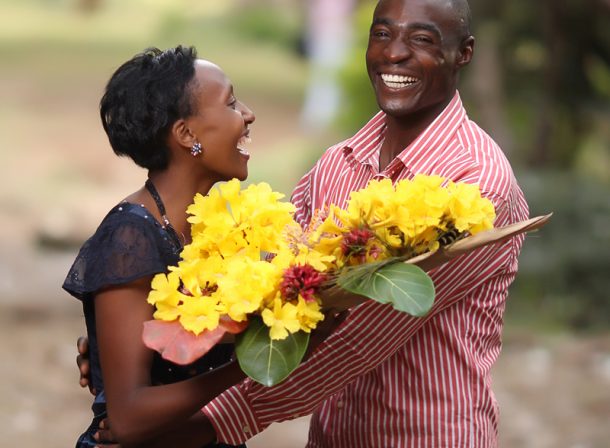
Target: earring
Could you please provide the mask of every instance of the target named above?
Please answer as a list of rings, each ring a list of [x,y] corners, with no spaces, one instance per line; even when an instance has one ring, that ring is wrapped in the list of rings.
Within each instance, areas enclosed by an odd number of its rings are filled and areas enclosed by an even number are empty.
[[[190,151],[192,156],[196,157],[202,153],[202,147],[201,143],[197,142],[195,143],[194,143]]]

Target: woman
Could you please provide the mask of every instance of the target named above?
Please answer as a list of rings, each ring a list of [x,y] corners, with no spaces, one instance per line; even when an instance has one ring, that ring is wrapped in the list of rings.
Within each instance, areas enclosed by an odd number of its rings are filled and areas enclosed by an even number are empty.
[[[182,247],[189,242],[190,231],[185,211],[196,193],[206,194],[216,182],[237,178],[243,181],[247,176],[249,155],[244,145],[249,139],[249,127],[255,120],[254,114],[235,97],[231,83],[218,66],[197,58],[195,48],[178,47],[167,50],[149,49],[126,62],[111,77],[100,105],[101,120],[116,155],[130,157],[136,164],[148,170],[148,178],[144,186],[116,205],[104,219],[95,233],[83,246],[63,285],[64,289],[83,302],[90,348],[91,382],[96,394],[93,406],[94,418],[91,425],[78,441],[77,447],[91,447],[97,445],[94,437],[102,420],[108,416],[113,434],[122,446],[223,446],[213,444],[214,435],[210,425],[198,422],[199,410],[220,393],[245,377],[232,359],[232,344],[219,344],[194,365],[182,367],[166,362],[142,344],[142,323],[152,319],[153,308],[146,302],[152,277],[178,262]]]

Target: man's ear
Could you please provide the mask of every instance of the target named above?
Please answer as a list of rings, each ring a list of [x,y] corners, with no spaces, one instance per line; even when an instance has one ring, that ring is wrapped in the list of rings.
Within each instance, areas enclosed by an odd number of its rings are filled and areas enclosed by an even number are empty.
[[[190,149],[197,142],[196,136],[192,132],[189,127],[187,122],[183,119],[178,119],[172,126],[170,131],[173,138],[180,146]]]
[[[471,62],[474,51],[475,38],[473,36],[469,36],[463,40],[460,46],[460,50],[457,56],[456,63],[459,69],[467,65]]]

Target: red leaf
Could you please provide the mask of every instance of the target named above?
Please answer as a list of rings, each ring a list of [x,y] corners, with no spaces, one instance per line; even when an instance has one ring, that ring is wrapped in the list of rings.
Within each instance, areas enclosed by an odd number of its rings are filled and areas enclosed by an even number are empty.
[[[227,332],[231,334],[238,334],[244,331],[248,326],[248,321],[237,322],[233,320],[227,315],[222,315],[220,318],[220,326]]]
[[[143,341],[148,348],[155,350],[160,353],[163,358],[176,364],[183,365],[187,365],[195,361],[201,357],[220,341],[227,330],[223,324],[212,331],[204,331],[197,336],[191,332],[185,330],[177,320],[170,322],[155,320],[144,322]]]

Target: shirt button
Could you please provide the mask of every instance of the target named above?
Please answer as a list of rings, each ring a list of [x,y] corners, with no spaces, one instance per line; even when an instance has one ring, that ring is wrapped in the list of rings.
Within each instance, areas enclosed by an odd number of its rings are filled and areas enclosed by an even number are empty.
[[[336,406],[338,409],[342,409],[344,405],[342,401],[338,401],[336,405]]]
[[[243,429],[243,432],[247,434],[251,433],[251,430],[249,426],[248,425],[244,425],[242,429]]]

